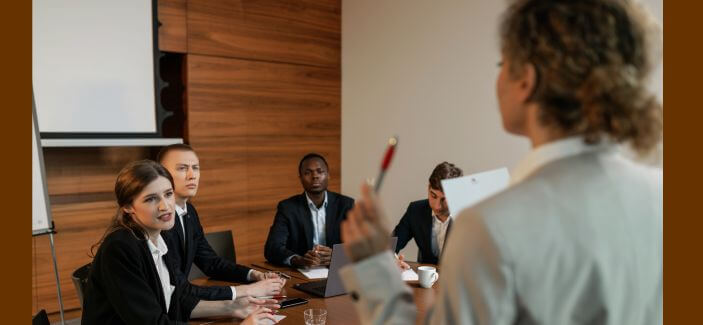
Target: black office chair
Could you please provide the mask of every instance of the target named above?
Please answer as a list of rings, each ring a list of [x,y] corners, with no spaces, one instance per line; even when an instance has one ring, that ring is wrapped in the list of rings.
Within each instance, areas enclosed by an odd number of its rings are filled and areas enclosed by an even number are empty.
[[[234,262],[236,261],[236,256],[233,238],[231,230],[225,230],[227,231],[214,232],[205,234],[206,239],[217,255],[227,260]],[[198,278],[205,277],[205,274],[195,265],[193,265],[188,276],[189,281]]]
[[[34,316],[32,321],[32,325],[51,325],[47,314],[45,310],[43,309],[42,309]]]
[[[83,305],[83,300],[85,287],[87,283],[90,269],[91,263],[89,263],[75,270],[72,275],[72,280],[77,292],[77,294],[81,308]]]

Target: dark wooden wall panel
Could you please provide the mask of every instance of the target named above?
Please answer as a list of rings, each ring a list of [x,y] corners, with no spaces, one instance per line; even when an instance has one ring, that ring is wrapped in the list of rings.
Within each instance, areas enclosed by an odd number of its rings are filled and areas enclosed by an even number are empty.
[[[161,25],[159,29],[159,49],[163,51],[181,53],[187,53],[187,47],[186,0],[158,0],[158,18]]]
[[[113,192],[115,179],[120,169],[130,161],[141,159],[150,158],[151,152],[146,148],[47,148],[43,150],[46,170],[48,191],[50,196],[51,210],[57,233],[54,237],[64,306],[67,310],[79,308],[76,292],[71,280],[71,275],[74,270],[91,261],[89,254],[91,245],[99,240],[111,218],[117,210]],[[33,237],[33,314],[40,309],[45,309],[49,312],[58,311],[58,303],[54,270],[48,235]]]
[[[337,68],[340,64],[341,42],[341,0],[227,0],[223,1],[201,0],[190,0],[188,4],[188,52],[194,54],[234,57],[247,59],[294,63]]]
[[[338,191],[340,186],[340,79],[339,70],[335,69],[195,55],[188,55],[188,125],[191,143],[198,151],[202,167],[201,186],[195,200],[205,228],[209,230],[232,229],[236,239],[238,257],[245,259],[260,258],[263,254],[263,243],[274,215],[277,202],[302,191],[297,175],[298,162],[303,155],[312,151],[320,152],[328,158],[331,171],[331,188]]]

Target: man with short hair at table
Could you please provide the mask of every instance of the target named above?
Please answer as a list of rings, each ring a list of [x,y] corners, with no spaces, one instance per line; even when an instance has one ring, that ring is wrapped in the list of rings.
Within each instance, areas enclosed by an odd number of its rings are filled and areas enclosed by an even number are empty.
[[[300,161],[298,167],[299,179],[305,192],[289,198],[278,203],[277,212],[269,232],[265,247],[265,256],[268,261],[275,264],[302,267],[329,265],[332,251],[331,247],[335,244],[341,243],[340,230],[340,223],[346,218],[347,212],[353,207],[354,199],[328,190],[329,172],[328,165],[324,157],[316,153],[306,154]]]
[[[169,247],[169,257],[175,260],[180,267],[177,271],[176,281],[186,281],[193,264],[197,265],[205,274],[213,279],[236,282],[255,282],[250,284],[234,286],[211,286],[205,287],[195,286],[195,295],[202,299],[209,300],[227,300],[245,296],[263,296],[279,294],[286,281],[273,273],[264,273],[235,263],[224,259],[218,256],[206,240],[198,214],[193,204],[189,202],[197,193],[200,177],[200,164],[199,159],[193,148],[186,144],[174,144],[162,148],[157,157],[158,162],[162,164],[174,178],[176,204],[175,211],[177,215],[174,227],[163,233],[165,241]]]
[[[442,253],[446,239],[450,233],[452,222],[441,182],[442,180],[463,176],[463,171],[454,165],[445,161],[437,165],[433,170],[428,180],[428,199],[411,202],[392,234],[398,238],[395,252],[397,253],[405,247],[410,240],[414,238],[418,248],[418,262],[426,264],[437,264]],[[399,262],[404,269],[409,267],[403,261],[403,255],[399,255]]]

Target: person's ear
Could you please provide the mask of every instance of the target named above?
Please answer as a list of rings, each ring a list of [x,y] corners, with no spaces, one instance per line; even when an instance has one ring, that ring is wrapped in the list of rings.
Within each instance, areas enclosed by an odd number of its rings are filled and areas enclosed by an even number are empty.
[[[123,207],[123,209],[124,213],[130,215],[134,214],[134,209],[132,205],[130,205]]]
[[[519,93],[518,95],[521,102],[525,102],[529,101],[531,97],[534,92],[537,85],[537,72],[535,67],[533,64],[528,62],[521,68],[522,72],[519,81]]]

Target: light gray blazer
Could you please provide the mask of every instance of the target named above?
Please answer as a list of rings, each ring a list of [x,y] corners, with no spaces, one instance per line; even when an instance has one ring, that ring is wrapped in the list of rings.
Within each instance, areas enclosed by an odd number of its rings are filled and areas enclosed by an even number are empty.
[[[662,170],[640,166],[608,150],[596,150],[553,161],[541,167],[521,182],[465,211],[458,216],[441,261],[439,296],[424,322],[435,324],[662,324],[662,236]],[[416,315],[411,289],[401,281],[391,253],[383,253],[344,268],[342,274],[347,289],[358,299],[355,304],[363,324],[414,324]]]

